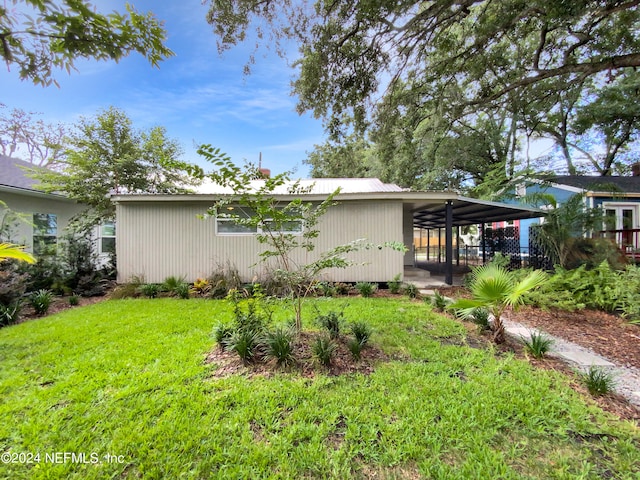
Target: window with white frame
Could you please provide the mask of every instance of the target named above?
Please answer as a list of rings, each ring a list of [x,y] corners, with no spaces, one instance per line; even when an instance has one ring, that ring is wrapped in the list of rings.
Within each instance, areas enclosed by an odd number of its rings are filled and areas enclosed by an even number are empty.
[[[33,213],[33,253],[40,256],[47,255],[55,255],[57,251],[57,238],[58,234],[57,219],[57,215],[46,213]]]
[[[605,230],[630,230],[638,227],[638,209],[640,205],[632,203],[603,203]]]
[[[99,227],[99,253],[106,254],[115,253],[116,237],[116,227],[115,222],[111,221],[103,222]]]

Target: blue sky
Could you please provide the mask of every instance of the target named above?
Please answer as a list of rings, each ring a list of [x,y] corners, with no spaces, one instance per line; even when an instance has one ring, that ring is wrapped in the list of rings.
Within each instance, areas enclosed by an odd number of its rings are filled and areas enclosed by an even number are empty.
[[[308,114],[301,116],[295,112],[296,98],[290,95],[290,85],[294,72],[283,59],[262,49],[258,55],[251,75],[245,77],[242,72],[252,46],[242,46],[218,56],[216,38],[205,19],[206,9],[199,0],[162,2],[150,0],[132,0],[132,4],[140,12],[153,11],[159,19],[164,20],[168,36],[167,44],[177,55],[162,62],[159,69],[153,67],[140,55],[134,54],[118,62],[77,61],[78,72],[59,71],[55,74],[61,88],[53,86],[44,88],[18,79],[17,74],[4,68],[0,76],[0,102],[12,108],[42,113],[36,117],[52,123],[74,123],[81,116],[93,116],[99,111],[113,105],[125,111],[139,130],[158,125],[166,127],[169,136],[179,141],[184,149],[184,159],[206,165],[195,152],[194,144],[210,143],[228,154],[237,164],[246,160],[257,162],[261,151],[264,166],[276,173],[295,168],[297,177],[308,177],[308,167],[301,163],[315,145],[323,142],[324,134],[321,122]],[[92,3],[103,13],[114,10],[124,11],[124,0],[99,0]]]

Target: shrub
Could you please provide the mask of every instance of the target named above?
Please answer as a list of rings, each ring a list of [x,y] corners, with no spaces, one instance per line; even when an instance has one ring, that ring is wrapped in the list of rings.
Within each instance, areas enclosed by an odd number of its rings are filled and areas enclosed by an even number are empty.
[[[213,334],[215,341],[219,345],[221,349],[226,349],[227,343],[230,338],[234,332],[234,328],[227,324],[221,323],[214,328]]]
[[[401,275],[402,274],[397,274],[392,280],[387,283],[388,287],[391,294],[397,294],[399,293],[402,286]]]
[[[295,361],[293,354],[293,335],[289,329],[279,328],[278,329],[268,332],[265,337],[265,354],[267,357],[275,360],[278,366],[282,366],[285,367],[293,364]]]
[[[347,346],[352,355],[355,360],[360,360],[361,356],[361,353],[365,345],[359,341],[355,338],[351,338],[348,343]]]
[[[470,320],[478,326],[482,330],[489,330],[490,328],[489,322],[490,312],[485,308],[479,307],[474,309],[472,314]]]
[[[329,282],[319,282],[317,285],[316,291],[321,295],[327,297],[333,297],[336,295],[337,291],[333,284]]]
[[[140,286],[140,290],[144,296],[148,297],[149,298],[156,298],[159,292],[160,288],[158,284],[157,284],[147,283],[149,284],[144,284]]]
[[[226,350],[235,352],[240,358],[245,365],[253,361],[256,356],[258,348],[260,344],[260,336],[256,333],[249,330],[235,330],[226,341]]]
[[[192,293],[196,295],[202,296],[207,295],[210,291],[212,287],[210,282],[206,279],[197,278],[194,283],[192,289]]]
[[[40,289],[30,295],[29,300],[30,304],[38,315],[43,315],[47,313],[49,309],[52,299],[52,293],[48,290],[44,289]]]
[[[436,290],[433,295],[430,299],[430,302],[435,309],[439,311],[444,311],[451,302],[444,296],[440,292]]]
[[[220,299],[225,298],[230,291],[234,289],[240,289],[242,286],[242,282],[237,267],[228,262],[226,265],[218,265],[218,270],[211,275],[207,280],[209,282],[210,286],[208,293],[211,298]]]
[[[419,290],[417,286],[415,284],[411,283],[407,283],[403,288],[404,295],[408,296],[410,298],[417,298],[419,294]]]
[[[337,282],[333,284],[333,285],[338,295],[348,295],[350,292],[352,288],[353,287],[349,284],[340,282]]]
[[[372,283],[368,282],[358,282],[355,286],[356,290],[359,292],[362,297],[370,297],[374,294],[377,289],[377,284]]]
[[[179,298],[184,299],[189,299],[190,297],[190,287],[188,283],[184,282],[182,282],[175,287],[173,291]]]
[[[23,296],[27,288],[28,275],[20,272],[12,266],[8,266],[6,270],[0,270],[0,304],[5,306],[14,304],[17,301]],[[9,265],[9,262],[3,262],[3,267]]]
[[[15,323],[19,320],[19,316],[21,309],[22,304],[21,300],[17,300],[8,305],[0,304],[0,327],[6,326]]]
[[[605,395],[612,391],[615,385],[615,380],[614,375],[598,367],[591,366],[588,370],[580,375],[584,384],[592,395],[596,396]]]
[[[161,286],[162,290],[168,292],[175,294],[177,289],[180,285],[184,284],[184,277],[168,276],[164,281]]]
[[[530,333],[530,338],[522,337],[521,336],[521,340],[524,346],[526,351],[533,356],[538,359],[543,358],[545,354],[549,352],[553,344],[554,343],[552,339],[539,332],[534,331]]]
[[[134,298],[139,296],[141,292],[139,284],[131,283],[125,283],[117,286],[113,291],[110,296],[111,299],[115,299]]]
[[[351,332],[354,336],[357,341],[363,346],[367,344],[372,333],[372,329],[367,323],[363,322],[355,322],[351,324]]]
[[[328,337],[318,337],[312,344],[312,352],[315,359],[322,365],[326,367],[330,366],[337,347],[335,343]]]
[[[74,294],[75,295],[71,295],[68,299],[69,304],[73,306],[77,306],[79,303],[80,298],[79,296]]]
[[[330,338],[334,339],[338,338],[341,329],[341,325],[343,321],[343,316],[342,312],[331,311],[326,314],[322,315],[318,315],[316,318],[316,323],[329,332]]]

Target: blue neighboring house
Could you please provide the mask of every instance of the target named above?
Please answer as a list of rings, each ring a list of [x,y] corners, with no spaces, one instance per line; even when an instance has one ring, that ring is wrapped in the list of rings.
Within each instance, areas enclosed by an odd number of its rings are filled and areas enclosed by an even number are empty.
[[[549,194],[554,196],[558,205],[566,202],[568,198],[576,194],[580,194],[584,196],[585,205],[589,208],[603,208],[605,215],[605,220],[602,231],[598,233],[615,241],[622,251],[629,256],[635,258],[640,250],[640,168],[634,168],[634,176],[612,176],[604,177],[571,175],[550,177],[546,178],[544,182],[533,182],[521,186],[516,193],[519,197],[537,192]],[[529,244],[529,226],[539,223],[539,219],[519,220],[520,244],[524,247]],[[495,227],[507,226],[499,224]]]

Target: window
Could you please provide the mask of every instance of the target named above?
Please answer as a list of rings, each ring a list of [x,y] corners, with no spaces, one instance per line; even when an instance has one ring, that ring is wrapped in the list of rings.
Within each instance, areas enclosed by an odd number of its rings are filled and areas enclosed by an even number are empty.
[[[47,255],[55,255],[57,250],[57,216],[54,214],[33,213],[33,253],[40,256]]]
[[[115,253],[116,237],[116,229],[115,222],[111,221],[107,221],[100,225],[99,229],[99,241],[100,249],[99,253],[106,254]]]
[[[265,233],[266,230],[275,231],[285,234],[301,234],[303,230],[303,225],[301,220],[285,221],[278,225],[274,221],[267,219],[264,223],[265,229],[262,225],[257,227],[238,224],[234,218],[226,218],[223,214],[216,217],[216,232],[220,235],[251,235]],[[251,210],[231,206],[227,208],[229,215],[237,215],[238,218],[247,219],[255,215]]]
[[[630,204],[605,203],[603,205],[605,216],[604,221],[606,230],[628,230],[636,228],[637,222],[637,215],[638,205]]]

